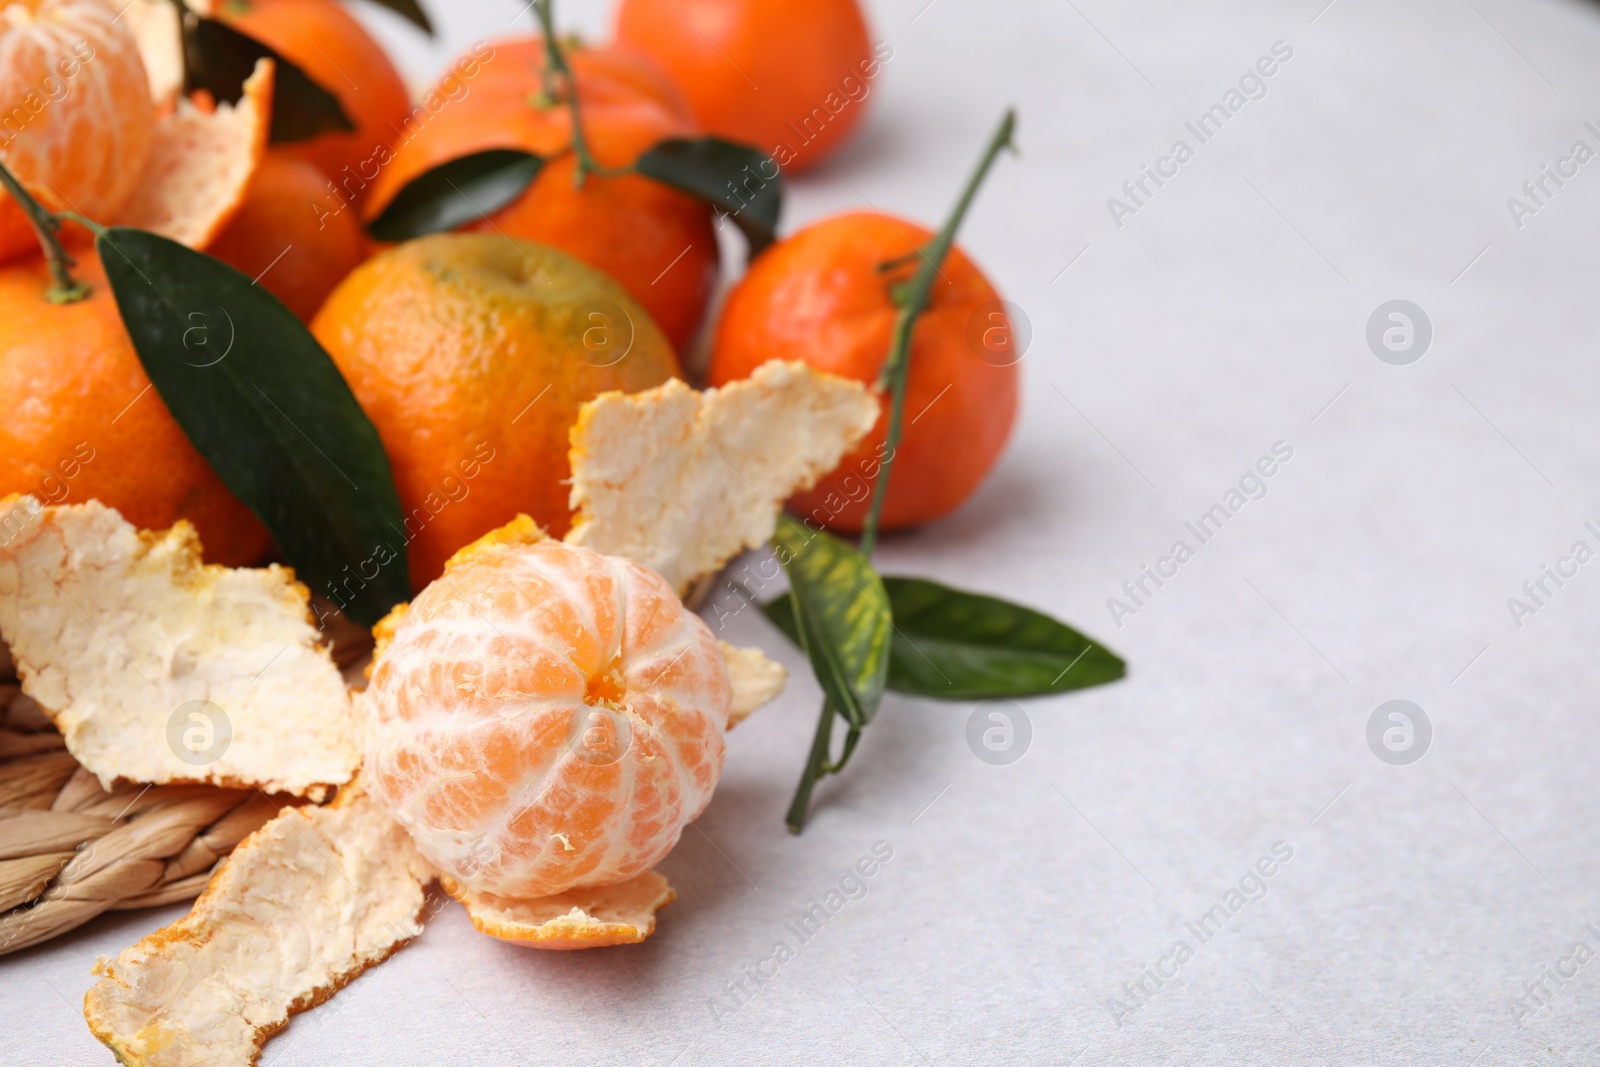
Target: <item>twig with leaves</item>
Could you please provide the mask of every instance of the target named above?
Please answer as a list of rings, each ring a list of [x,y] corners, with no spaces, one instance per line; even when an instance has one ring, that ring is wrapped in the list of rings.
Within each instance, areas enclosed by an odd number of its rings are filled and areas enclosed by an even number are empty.
[[[991,597],[953,589],[920,578],[881,578],[869,560],[878,540],[882,511],[901,437],[912,344],[918,319],[930,303],[933,283],[974,198],[1001,151],[1011,146],[1016,114],[1006,112],[947,219],[932,240],[915,254],[920,266],[908,282],[890,288],[898,310],[891,345],[877,384],[889,394],[884,454],[857,547],[788,516],[781,517],[772,546],[790,581],[789,596],[763,606],[765,613],[805,650],[824,694],[817,730],[785,822],[796,834],[803,828],[817,781],[844,769],[887,690],[945,699],[981,699],[1036,695],[1101,684],[1123,677],[1124,663],[1103,646],[1041,613]],[[844,720],[847,731],[840,755],[832,756],[835,718]]]

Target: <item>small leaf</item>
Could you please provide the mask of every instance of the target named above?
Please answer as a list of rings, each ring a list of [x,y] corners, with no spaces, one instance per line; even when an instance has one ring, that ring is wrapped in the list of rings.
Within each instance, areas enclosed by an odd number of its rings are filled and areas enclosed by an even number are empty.
[[[925,579],[909,577],[884,578],[897,628],[889,686],[899,692],[943,699],[983,699],[1047,694],[1104,684],[1124,677],[1126,664],[1120,658],[1090,638],[1040,612],[990,596],[959,590]]]
[[[431,37],[434,33],[434,29],[425,11],[416,0],[372,0],[377,4],[394,12],[405,18]]]
[[[276,66],[270,133],[271,143],[298,142],[330,131],[353,131],[355,127],[336,96],[267,45],[219,21],[186,11],[182,22],[187,73],[186,90],[205,89],[219,102],[237,103],[242,95],[242,86],[260,58],[271,58]]]
[[[444,232],[485,217],[519,198],[542,169],[542,158],[518,148],[488,149],[449,161],[429,170],[407,183],[368,228],[373,237],[385,241],[401,241],[432,233]]]
[[[147,374],[179,425],[232,492],[261,519],[305,584],[342,606],[350,616],[368,626],[409,595],[405,535],[389,462],[374,428],[326,352],[285,305],[233,268],[166,238],[140,230],[119,227],[100,232],[96,244],[124,322]]]
[[[887,673],[892,622],[885,588],[866,558],[847,543],[827,533],[811,530],[787,515],[781,515],[773,539],[774,548],[789,577],[791,609],[798,620],[797,633],[825,695],[847,722],[858,728],[871,721],[882,698]]]
[[[1042,613],[989,596],[957,590],[925,579],[887,576],[883,579],[895,625],[886,688],[897,692],[940,699],[975,700],[1042,695],[1109,683],[1125,676],[1125,662],[1100,644]],[[799,640],[793,613],[786,598],[778,598],[762,606],[767,617],[794,642]]]
[[[770,157],[749,146],[713,137],[694,139],[672,138],[656,144],[635,161],[635,169],[641,174],[706,201],[729,216],[747,237],[752,258],[774,242],[782,207],[782,177],[777,163]]]

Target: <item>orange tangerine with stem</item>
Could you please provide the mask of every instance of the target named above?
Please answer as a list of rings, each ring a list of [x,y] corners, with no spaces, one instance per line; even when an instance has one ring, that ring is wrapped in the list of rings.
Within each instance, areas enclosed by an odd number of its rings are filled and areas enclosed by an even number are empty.
[[[709,800],[721,771],[731,691],[725,660],[706,623],[685,608],[665,579],[637,563],[545,538],[525,515],[456,554],[442,577],[379,625],[380,650],[364,700],[368,718],[364,775],[374,792],[409,830],[424,855],[461,890],[522,899],[546,896],[578,886],[616,884],[645,872],[662,859]]]
[[[114,218],[136,189],[151,147],[154,109],[147,73],[131,25],[108,0],[11,0],[0,12],[0,159],[32,194],[53,212],[74,211],[99,220]],[[9,196],[0,192],[0,259],[37,251],[36,241],[21,207]]]

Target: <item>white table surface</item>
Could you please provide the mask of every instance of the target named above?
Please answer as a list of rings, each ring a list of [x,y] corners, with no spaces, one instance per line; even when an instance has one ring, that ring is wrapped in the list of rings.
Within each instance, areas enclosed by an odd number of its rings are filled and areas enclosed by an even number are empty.
[[[1123,684],[1028,704],[1032,747],[1009,767],[981,763],[964,741],[971,706],[889,698],[846,774],[821,787],[809,829],[795,839],[781,825],[819,699],[799,656],[751,612],[728,625],[729,639],[767,647],[794,672],[787,694],[734,733],[717,798],[664,866],[680,895],[647,945],[589,953],[539,954],[479,937],[451,904],[417,941],[268,1044],[264,1065],[598,1064],[1576,1064],[1600,1062],[1600,961],[1547,985],[1547,1005],[1519,1018],[1515,1001],[1579,941],[1600,952],[1600,857],[1594,828],[1600,562],[1590,563],[1517,628],[1505,603],[1600,521],[1596,268],[1600,161],[1589,163],[1518,229],[1505,201],[1600,123],[1600,6],[1573,0],[1309,0],[1225,4],[896,0],[872,5],[873,33],[894,46],[863,134],[826,169],[792,184],[787,226],[866,205],[936,221],[1004,105],[1019,105],[1021,157],[1000,163],[961,240],[1033,324],[1019,431],[993,477],[957,516],[881,546],[883,570],[926,574],[1039,605],[1103,638],[1130,661]],[[0,964],[0,1064],[109,1064],[78,1012],[91,965],[184,911],[173,908],[112,917]],[[1115,625],[1106,603],[1279,440],[1294,458],[1136,614]],[[1105,201],[1158,156],[1280,39],[1294,57],[1119,230]],[[880,840],[894,858],[737,1012],[713,1009],[726,984],[769,956],[791,921]],[[473,40],[505,31],[514,3],[428,3],[446,30],[435,52],[383,12],[371,17],[420,79]],[[1368,315],[1393,297],[1417,302],[1435,327],[1431,350],[1409,367],[1380,363],[1364,340]],[[1368,750],[1367,718],[1393,697],[1425,708],[1435,735],[1420,763],[1390,767]],[[1280,841],[1294,854],[1217,936],[1203,944],[1186,929]],[[1181,939],[1195,951],[1172,979],[1120,1020],[1108,1005]],[[607,16],[601,3],[564,4],[564,19],[599,34]]]

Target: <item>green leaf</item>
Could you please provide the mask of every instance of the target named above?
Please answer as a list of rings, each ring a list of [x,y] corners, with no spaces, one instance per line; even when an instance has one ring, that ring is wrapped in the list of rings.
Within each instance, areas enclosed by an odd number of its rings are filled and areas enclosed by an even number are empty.
[[[1043,613],[987,595],[958,590],[926,579],[910,577],[884,578],[897,628],[890,671],[890,687],[899,692],[943,699],[984,699],[1048,694],[1104,684],[1124,677],[1125,662],[1099,643]]]
[[[405,18],[431,37],[434,33],[434,29],[425,11],[416,0],[372,0],[377,4],[394,12]]]
[[[537,155],[512,147],[485,150],[451,160],[421,174],[406,185],[367,229],[375,238],[385,241],[401,241],[432,233],[448,231],[491,214],[520,197],[541,170],[544,161]]]
[[[1090,638],[1042,613],[990,596],[958,590],[923,578],[883,577],[895,626],[886,688],[898,692],[937,699],[974,700],[1043,695],[1109,683],[1125,676],[1125,664],[1119,657]],[[764,614],[791,639],[800,642],[789,600],[780,597],[762,606]]]
[[[222,22],[186,11],[182,20],[186,68],[186,90],[206,89],[220,102],[236,103],[242,96],[242,84],[252,73],[259,58],[272,58],[276,66],[271,116],[270,142],[279,143],[301,141],[330,131],[353,131],[355,127],[336,96],[270,47]]]
[[[146,372],[179,425],[232,492],[260,518],[306,585],[343,607],[352,618],[369,625],[410,595],[400,506],[387,456],[375,430],[327,353],[283,303],[233,268],[166,238],[140,230],[119,227],[99,232],[97,247],[124,322]]]
[[[883,696],[888,667],[892,622],[885,588],[868,560],[847,543],[827,533],[812,530],[787,515],[780,516],[773,540],[774,548],[789,577],[791,610],[796,618],[798,638],[831,705],[857,729],[871,721]]]
[[[752,147],[714,137],[694,139],[674,138],[658,142],[633,164],[637,172],[709,203],[732,219],[746,236],[752,258],[775,240],[782,204],[782,178],[777,162]]]

